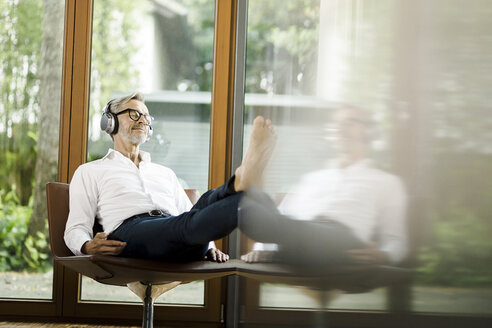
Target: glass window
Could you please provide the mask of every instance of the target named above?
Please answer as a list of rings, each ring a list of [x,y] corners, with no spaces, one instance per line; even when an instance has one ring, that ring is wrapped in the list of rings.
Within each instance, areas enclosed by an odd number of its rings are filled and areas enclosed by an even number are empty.
[[[52,299],[53,274],[52,257],[49,247],[45,189],[45,183],[57,180],[58,158],[58,139],[62,68],[64,13],[64,1],[51,1],[49,6],[39,0],[29,0],[23,1],[1,0],[0,5],[0,114],[2,118],[0,127],[0,298],[25,298]]]
[[[153,137],[140,148],[151,153],[152,161],[173,169],[185,188],[198,189],[201,193],[208,189],[209,144],[215,2],[194,0],[178,1],[116,1],[94,0],[92,48],[89,134],[87,157],[89,161],[103,157],[112,146],[111,138],[100,130],[99,124],[103,107],[111,99],[138,91],[142,92],[151,115],[156,119],[152,122]],[[137,299],[127,289],[102,285],[83,277],[82,300],[125,300],[132,301]],[[204,304],[204,281],[178,286],[180,293],[171,292],[160,298],[159,302],[191,304]]]
[[[315,215],[324,215],[347,226],[365,243],[371,242],[378,251],[384,251],[391,264],[413,269],[412,310],[418,312],[491,314],[492,288],[492,262],[489,181],[491,167],[489,139],[492,121],[487,118],[491,108],[489,98],[491,82],[487,73],[492,67],[492,60],[488,54],[492,43],[490,34],[492,7],[482,2],[451,1],[411,2],[352,0],[269,1],[249,0],[248,6],[246,71],[245,80],[244,150],[247,146],[253,118],[260,114],[274,121],[278,137],[277,146],[265,175],[265,188],[287,214],[306,220]],[[362,294],[329,293],[323,297],[309,289],[262,283],[259,296],[261,307],[316,308],[320,306],[335,309],[387,310],[387,300],[385,288]],[[292,209],[301,198],[287,198],[293,191],[317,189],[326,198],[307,197],[303,212]],[[314,174],[325,183],[306,186],[307,173]],[[352,108],[358,117],[340,117],[340,111]],[[362,221],[356,226],[353,220],[363,213],[372,221]],[[355,176],[370,171],[375,182],[365,184],[368,176]],[[344,207],[340,195],[345,195],[352,205]],[[397,243],[388,241],[391,234],[398,236]],[[284,199],[292,200],[291,206],[282,207]],[[313,214],[308,204],[314,204],[318,212]],[[358,229],[368,224],[366,233]],[[329,300],[321,305],[320,299]]]

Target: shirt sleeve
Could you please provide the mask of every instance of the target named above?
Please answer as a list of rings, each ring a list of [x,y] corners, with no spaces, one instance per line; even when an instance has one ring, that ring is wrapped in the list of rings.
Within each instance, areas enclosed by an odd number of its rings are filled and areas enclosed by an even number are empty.
[[[65,230],[64,239],[67,246],[75,255],[83,255],[81,249],[85,242],[90,241],[93,237],[93,227],[97,209],[97,186],[94,178],[90,176],[90,171],[84,166],[80,166],[75,172],[70,184],[69,205],[70,210]]]
[[[254,251],[278,251],[278,245],[273,243],[267,243],[255,242],[252,249]]]
[[[174,198],[176,207],[178,209],[179,213],[182,213],[188,211],[192,208],[193,205],[187,195],[183,188],[174,172],[172,172],[172,178]]]
[[[408,252],[408,243],[406,215],[407,209],[407,197],[405,189],[402,182],[396,177],[390,175],[390,179],[383,189],[380,200],[383,205],[379,217],[378,227],[380,238],[379,249],[387,253],[392,264],[398,263],[404,259]]]
[[[280,213],[296,220],[310,220],[312,219],[308,210],[315,208],[312,203],[315,200],[320,197],[320,178],[317,172],[312,172],[302,176],[300,180],[284,197],[278,207]]]

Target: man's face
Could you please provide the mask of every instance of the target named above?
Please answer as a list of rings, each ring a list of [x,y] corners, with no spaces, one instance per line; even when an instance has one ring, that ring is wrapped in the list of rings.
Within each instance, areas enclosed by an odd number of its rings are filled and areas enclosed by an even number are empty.
[[[151,122],[147,122],[143,115],[136,121],[132,120],[128,112],[126,112],[117,116],[119,123],[118,133],[114,135],[114,138],[120,138],[126,143],[137,145],[144,143],[147,139],[149,129],[147,125]],[[122,108],[122,110],[128,109],[132,109],[137,111],[141,114],[149,115],[148,109],[144,103],[137,100],[132,99],[125,104]]]
[[[367,119],[359,110],[350,108],[338,110],[334,113],[332,123],[332,139],[334,141],[336,148],[343,152],[350,152],[355,147],[362,144],[366,144],[369,142],[367,134]]]

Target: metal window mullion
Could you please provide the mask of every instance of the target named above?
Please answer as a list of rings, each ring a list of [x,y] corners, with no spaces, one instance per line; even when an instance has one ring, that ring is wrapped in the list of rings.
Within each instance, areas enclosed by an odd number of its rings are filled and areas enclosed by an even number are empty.
[[[231,175],[235,173],[236,168],[241,164],[243,143],[243,129],[245,82],[246,47],[247,31],[247,16],[248,0],[237,0],[236,52],[235,65],[233,111],[232,147],[231,170]],[[239,277],[235,276],[230,276],[227,281],[227,298],[226,327],[230,328],[234,328],[238,327],[239,319]],[[229,235],[229,247],[228,252],[232,258],[239,258],[240,254],[240,240],[239,231],[237,229]]]

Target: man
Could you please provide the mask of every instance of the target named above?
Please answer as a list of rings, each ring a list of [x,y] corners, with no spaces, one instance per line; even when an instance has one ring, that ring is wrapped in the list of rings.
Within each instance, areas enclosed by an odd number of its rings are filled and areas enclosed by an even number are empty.
[[[206,258],[220,262],[227,261],[229,256],[210,246],[209,242],[227,236],[238,224],[238,205],[243,191],[258,184],[274,144],[274,131],[271,122],[260,117],[254,119],[250,145],[243,161],[233,177],[221,187],[207,191],[193,207],[173,171],[168,168],[151,162],[150,155],[138,148],[149,138],[152,119],[140,93],[134,94],[110,101],[104,110],[101,127],[110,134],[115,146],[101,159],[81,165],[75,172],[70,185],[70,211],[64,235],[65,242],[74,254],[101,254],[169,261],[188,261]],[[96,217],[105,231],[92,236],[93,225]]]
[[[360,109],[352,107],[344,107],[335,111],[330,131],[330,138],[338,153],[338,158],[325,169],[311,172],[302,177],[299,183],[292,192],[285,197],[279,207],[279,211],[283,216],[270,215],[270,220],[264,220],[262,228],[269,231],[268,225],[270,221],[277,226],[278,236],[266,236],[260,241],[277,240],[286,261],[320,263],[319,261],[334,262],[350,262],[362,264],[396,264],[405,258],[407,252],[406,215],[406,194],[402,183],[397,177],[374,167],[368,158],[370,147],[370,121],[365,112]],[[276,245],[258,243],[243,259],[249,262],[269,260],[277,249]],[[260,213],[252,203],[251,215],[243,223],[248,225],[260,224],[254,220]],[[287,224],[291,226],[291,219],[297,220],[299,228],[293,233],[282,228]],[[243,202],[249,201],[247,196]]]

